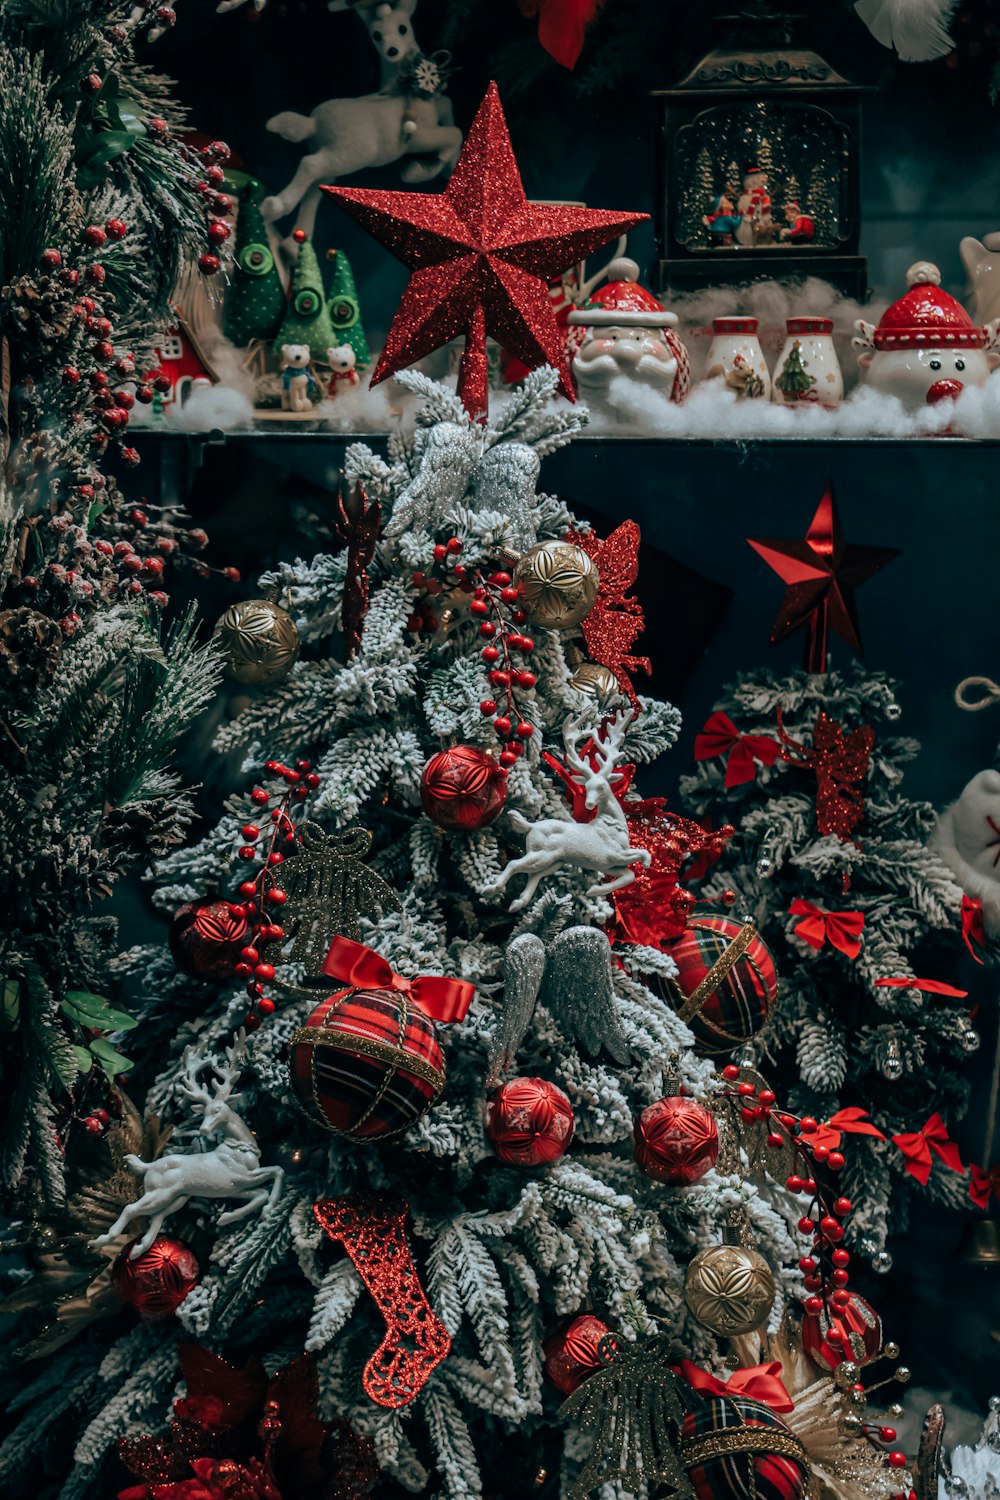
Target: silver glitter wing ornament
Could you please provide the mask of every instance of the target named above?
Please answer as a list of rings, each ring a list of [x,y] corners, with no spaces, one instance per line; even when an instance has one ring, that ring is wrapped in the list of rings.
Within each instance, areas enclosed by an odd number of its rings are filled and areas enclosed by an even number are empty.
[[[337,935],[360,941],[360,917],[380,912],[401,910],[401,901],[386,881],[364,863],[371,849],[372,834],[359,826],[338,834],[329,834],[312,821],[301,824],[299,848],[281,867],[281,880],[290,900],[285,909],[285,926],[294,934],[289,961],[303,964],[306,977],[319,977],[332,938]]]
[[[693,1494],[676,1446],[685,1412],[677,1387],[677,1378],[668,1366],[670,1339],[655,1336],[631,1345],[608,1334],[601,1341],[598,1354],[603,1366],[589,1375],[560,1408],[559,1417],[594,1439],[590,1453],[569,1493],[571,1500],[584,1500],[603,1485],[617,1483],[621,1489],[634,1493],[653,1493],[660,1484],[680,1500]]]
[[[525,550],[535,543],[537,534],[532,512],[537,500],[536,487],[540,469],[539,454],[525,442],[499,442],[485,454],[476,469],[473,479],[473,508],[478,514],[484,511],[499,512],[507,521],[505,544],[514,550]]]
[[[597,928],[580,925],[565,929],[549,944],[542,1000],[566,1039],[578,1043],[589,1056],[596,1056],[603,1048],[617,1064],[625,1066],[630,1062],[630,1051],[618,1017],[614,994],[610,944],[605,934]]]
[[[409,530],[436,530],[449,512],[462,502],[469,488],[474,470],[482,454],[482,433],[475,424],[441,421],[430,427],[418,428],[414,436],[413,458],[418,466],[413,476],[394,500],[391,516],[385,527],[386,537],[397,536]]]
[[[513,939],[506,948],[503,973],[504,986],[503,1008],[489,1045],[487,1087],[497,1087],[501,1075],[513,1067],[517,1052],[531,1022],[545,966],[545,947],[535,934],[525,933]]]

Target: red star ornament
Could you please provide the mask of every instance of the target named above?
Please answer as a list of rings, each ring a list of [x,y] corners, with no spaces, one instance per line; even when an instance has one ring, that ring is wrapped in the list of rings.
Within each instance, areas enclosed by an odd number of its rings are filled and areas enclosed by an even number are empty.
[[[531,370],[547,362],[559,372],[561,391],[572,401],[575,396],[563,349],[565,333],[557,324],[547,283],[649,215],[532,204],[526,200],[496,85],[491,83],[470,129],[447,188],[440,194],[324,187],[357,222],[413,270],[370,384],[374,385],[464,333],[466,342],[458,379],[458,393],[471,417],[482,418],[488,407],[487,334],[498,340]]]
[[[844,540],[832,485],[828,485],[813,517],[805,539],[746,538],[748,542],[788,586],[770,639],[773,646],[804,625],[808,626],[805,666],[809,672],[826,672],[828,635],[831,629],[860,655],[861,645],[854,590],[899,555],[899,549],[850,544]]]

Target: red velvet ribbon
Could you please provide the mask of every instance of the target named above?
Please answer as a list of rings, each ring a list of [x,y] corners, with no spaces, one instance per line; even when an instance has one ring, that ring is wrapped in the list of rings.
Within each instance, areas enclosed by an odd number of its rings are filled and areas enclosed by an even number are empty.
[[[756,779],[758,762],[767,766],[773,765],[780,752],[780,745],[771,736],[741,734],[732,720],[723,711],[716,711],[709,718],[695,739],[694,756],[699,761],[726,754],[727,758],[724,785],[729,788]]]
[[[748,1368],[734,1370],[729,1382],[724,1382],[685,1358],[673,1367],[692,1388],[702,1394],[727,1397],[742,1395],[768,1405],[774,1412],[787,1412],[793,1410],[794,1404],[780,1377],[781,1364],[777,1361]]]
[[[945,1123],[939,1114],[935,1112],[918,1132],[896,1134],[891,1138],[905,1157],[905,1170],[922,1185],[926,1184],[932,1171],[932,1150],[951,1171],[964,1172],[957,1144],[950,1140]]]
[[[794,927],[795,933],[814,949],[821,949],[826,942],[853,960],[860,951],[865,918],[862,912],[834,912],[825,910],[802,898],[796,898],[789,908],[790,914],[803,917]]]
[[[442,976],[425,976],[412,980],[396,973],[382,956],[363,944],[338,935],[333,939],[322,967],[323,973],[349,987],[396,990],[404,994],[434,1020],[445,1023],[461,1021],[467,1013],[475,992],[473,983]]]

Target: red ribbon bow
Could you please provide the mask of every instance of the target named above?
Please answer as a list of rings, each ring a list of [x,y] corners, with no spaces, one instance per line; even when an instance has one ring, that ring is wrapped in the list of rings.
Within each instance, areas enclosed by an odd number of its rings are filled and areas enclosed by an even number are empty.
[[[740,1395],[762,1402],[776,1412],[787,1412],[793,1410],[794,1404],[780,1377],[781,1364],[777,1361],[734,1371],[727,1384],[685,1358],[672,1368],[695,1390],[705,1395],[730,1397]]]
[[[961,1173],[965,1170],[960,1158],[958,1145],[949,1138],[946,1125],[938,1113],[934,1113],[919,1132],[896,1134],[891,1138],[905,1157],[905,1170],[923,1186],[928,1182],[932,1165],[932,1151],[950,1170]]]
[[[801,916],[802,920],[795,925],[794,932],[813,948],[819,950],[826,942],[849,958],[856,958],[861,948],[861,936],[865,922],[864,914],[856,911],[846,912],[833,912],[825,910],[802,898],[795,898],[789,909],[791,915]]]
[[[774,765],[781,750],[777,741],[767,735],[741,734],[731,719],[723,711],[717,711],[710,716],[695,741],[694,754],[696,760],[703,760],[726,754],[727,758],[724,786],[731,787],[756,779],[758,762],[766,766]]]
[[[987,1170],[973,1163],[970,1167],[970,1197],[983,1211],[988,1208],[991,1195],[995,1194],[1000,1200],[1000,1164],[994,1165],[991,1170]]]
[[[442,976],[425,976],[412,980],[396,973],[385,959],[367,946],[342,936],[333,938],[321,971],[346,986],[376,989],[392,989],[403,993],[433,1019],[445,1023],[460,1021],[467,1015],[476,988],[472,983]]]
[[[914,977],[905,976],[901,977],[882,977],[874,981],[875,987],[912,989],[931,994],[960,999],[967,998],[968,991],[953,986],[943,981]]]

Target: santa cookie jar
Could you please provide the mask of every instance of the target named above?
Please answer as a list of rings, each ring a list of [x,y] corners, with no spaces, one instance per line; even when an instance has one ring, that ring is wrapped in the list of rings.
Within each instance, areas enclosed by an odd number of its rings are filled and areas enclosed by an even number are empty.
[[[638,282],[639,266],[625,257],[612,261],[607,270],[608,282],[594,292],[586,305],[569,313],[568,324],[583,329],[583,338],[573,358],[572,372],[580,393],[590,399],[606,394],[616,376],[654,389],[673,402],[682,402],[690,389],[690,366],[687,350],[673,329],[678,321],[675,314],[668,311]]]
[[[940,287],[940,271],[930,262],[918,262],[907,272],[908,291],[886,311],[877,327],[860,319],[854,324],[858,334],[854,341],[865,382],[879,391],[896,396],[910,409],[957,397],[966,385],[983,385],[1000,360],[997,322],[977,327],[960,303]]]

